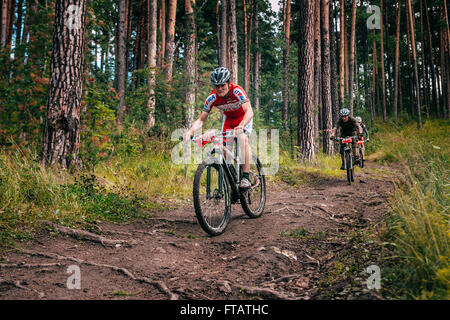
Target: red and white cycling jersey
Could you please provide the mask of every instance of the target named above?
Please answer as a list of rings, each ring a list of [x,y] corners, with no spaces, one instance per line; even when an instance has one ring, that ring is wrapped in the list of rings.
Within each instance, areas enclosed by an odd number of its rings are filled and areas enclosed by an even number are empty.
[[[249,101],[248,97],[243,88],[236,84],[230,83],[229,87],[230,85],[228,96],[224,97],[219,97],[217,94],[215,88],[212,92],[207,98],[204,105],[203,111],[210,112],[214,106],[221,111],[224,116],[222,128],[222,132],[225,132],[227,130],[232,129],[239,125],[243,118],[244,118],[245,112],[242,107],[243,104]],[[252,121],[244,128],[249,134],[252,126]]]

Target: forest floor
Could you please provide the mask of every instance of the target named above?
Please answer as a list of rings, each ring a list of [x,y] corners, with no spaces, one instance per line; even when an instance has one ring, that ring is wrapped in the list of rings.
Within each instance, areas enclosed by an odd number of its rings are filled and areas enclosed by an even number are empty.
[[[0,299],[384,299],[380,291],[368,289],[366,267],[381,264],[383,251],[377,240],[388,214],[385,206],[394,187],[393,181],[397,170],[367,161],[367,166],[355,172],[355,184],[347,185],[344,170],[340,178],[316,179],[306,187],[294,187],[281,182],[268,182],[266,207],[262,217],[255,219],[248,218],[238,203],[233,205],[231,220],[224,234],[216,237],[207,236],[196,221],[192,201],[188,201],[175,210],[156,213],[150,218],[130,223],[118,224],[102,222],[94,225],[91,231],[102,236],[103,243],[60,234],[53,226],[39,233],[33,241],[19,244],[19,248],[5,251],[0,261]],[[68,289],[67,284],[72,273],[67,270],[72,264],[80,268],[80,289]],[[124,241],[106,241],[119,239]]]

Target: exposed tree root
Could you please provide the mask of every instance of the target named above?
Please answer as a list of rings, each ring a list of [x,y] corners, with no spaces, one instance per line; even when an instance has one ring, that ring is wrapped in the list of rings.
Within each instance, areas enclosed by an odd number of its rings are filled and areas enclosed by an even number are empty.
[[[58,263],[40,264],[28,264],[21,262],[23,263],[5,264],[0,264],[0,269],[5,268],[41,268],[57,266],[61,266],[62,265]]]
[[[40,221],[46,225],[47,225],[56,229],[60,233],[64,235],[68,235],[80,239],[82,239],[100,243],[104,246],[114,246],[118,244],[125,244],[132,245],[138,243],[134,240],[130,241],[126,240],[116,240],[108,239],[102,236],[83,230],[73,229],[56,224],[52,222],[45,220]]]
[[[26,286],[21,285],[21,284],[19,280],[15,281],[7,280],[0,280],[0,285],[10,285],[15,287],[21,289],[28,291],[32,291],[36,293],[39,297],[39,298],[43,298],[45,295],[45,294],[34,289],[25,287]]]
[[[252,295],[259,295],[259,296],[274,300],[291,300],[293,299],[289,296],[277,291],[270,289],[266,288],[254,287],[244,286],[233,284],[232,285],[233,287],[245,292],[246,293]]]
[[[53,259],[74,261],[80,264],[84,264],[99,267],[108,268],[121,273],[136,281],[149,284],[159,289],[163,293],[167,294],[170,300],[178,300],[178,295],[174,294],[166,285],[163,281],[153,281],[145,277],[138,277],[132,274],[128,269],[111,265],[104,264],[100,264],[93,262],[72,257],[64,256],[53,253],[44,253],[21,249],[21,253],[22,253],[34,256],[40,256]]]

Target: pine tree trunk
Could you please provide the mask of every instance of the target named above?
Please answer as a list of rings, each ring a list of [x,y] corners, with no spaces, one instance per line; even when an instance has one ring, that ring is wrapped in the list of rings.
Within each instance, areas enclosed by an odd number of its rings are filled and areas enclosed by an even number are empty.
[[[221,16],[220,21],[221,21],[220,28],[220,33],[219,54],[219,66],[226,67],[227,65],[227,54],[228,50],[227,43],[227,0],[219,0],[221,1],[220,12]]]
[[[164,60],[165,49],[166,37],[166,1],[168,0],[161,0],[160,16],[159,23],[159,28],[161,36],[158,59],[157,66],[161,66]]]
[[[427,118],[429,118],[430,113],[430,109],[429,88],[430,86],[428,82],[428,78],[426,75],[425,52],[424,30],[423,26],[424,22],[423,13],[423,2],[424,1],[420,0],[420,34],[421,40],[420,38],[421,44],[421,62],[422,80],[422,84],[423,90],[422,94],[423,98],[423,101],[425,105],[426,113]]]
[[[289,64],[290,46],[290,31],[291,9],[291,0],[285,0],[285,14],[283,27],[284,29],[284,37],[283,60],[284,74],[283,97],[282,119],[284,128],[287,128],[287,123],[289,111],[289,76],[290,68]]]
[[[169,0],[168,13],[168,18],[166,38],[165,59],[166,68],[165,71],[165,80],[167,83],[171,82],[173,74],[173,66],[175,46],[174,40],[175,34],[176,11],[177,7],[177,0]]]
[[[186,84],[185,95],[185,101],[187,108],[186,127],[191,128],[194,118],[195,92],[195,63],[196,29],[195,17],[194,13],[193,6],[195,6],[195,0],[185,0],[186,22],[186,27],[187,35],[185,57],[184,62],[185,86]]]
[[[355,64],[355,45],[356,29],[355,31],[356,25],[356,10],[357,0],[353,0],[352,9],[351,35],[350,46],[349,72],[349,93],[348,97],[349,101],[349,107],[350,113],[353,117],[354,109],[353,103],[354,101],[353,95],[354,93],[354,80],[355,70],[354,72]]]
[[[394,121],[398,123],[398,106],[399,86],[399,75],[400,59],[399,61],[400,55],[400,28],[401,6],[401,0],[397,0],[396,24],[396,38],[395,61],[395,83],[394,102],[393,109]]]
[[[157,54],[159,56],[157,53],[157,0],[148,0],[149,27],[148,34],[149,34],[148,49],[148,66],[149,70],[148,77],[148,92],[147,109],[148,113],[146,126],[148,130],[154,127],[156,121],[155,116],[156,100],[155,96],[156,76]]]
[[[229,13],[230,19],[230,50],[231,70],[230,68],[231,76],[231,83],[238,83],[238,61],[237,40],[236,17],[236,0],[229,0],[230,6],[230,15]]]
[[[119,13],[118,36],[118,59],[117,63],[118,73],[118,89],[120,97],[119,109],[118,111],[119,121],[123,122],[126,110],[125,101],[126,76],[127,70],[126,71],[127,62],[127,51],[126,42],[127,36],[126,21],[127,13],[126,9],[127,5],[126,4],[127,0],[119,0]]]
[[[23,10],[23,1],[25,0],[20,0],[18,1],[17,12],[16,29],[15,48],[21,43],[21,36],[22,28],[23,22],[22,24]]]
[[[299,34],[298,45],[298,143],[300,147],[300,161],[311,161],[315,159],[314,126],[314,61],[314,52],[313,48],[314,42],[314,9],[316,0],[302,0],[299,6],[299,17],[300,21],[298,33]]]
[[[332,110],[333,128],[339,119],[339,104],[337,84],[337,70],[336,47],[336,40],[335,25],[334,21],[335,17],[334,10],[334,3],[330,2],[332,6],[330,12],[329,24],[330,42],[330,53],[331,75],[331,88],[332,106]]]
[[[320,17],[320,1],[318,1],[315,6],[314,19],[314,119],[315,123],[314,127],[315,131],[314,133],[315,139],[316,153],[320,152],[319,151],[319,132],[321,125],[321,108],[320,104],[321,92],[321,39],[320,32],[321,34]]]
[[[340,43],[339,66],[339,103],[340,109],[344,108],[345,94],[345,37],[344,29],[345,21],[345,0],[340,0]]]
[[[371,113],[372,119],[374,119],[376,115],[376,108],[377,110],[376,103],[377,83],[377,73],[378,75],[377,68],[378,70],[377,65],[378,64],[377,59],[377,51],[375,35],[375,30],[373,30],[373,41],[372,48],[373,50],[372,55],[373,59],[372,86],[372,104]]]
[[[80,138],[80,111],[82,95],[82,81],[85,39],[86,17],[87,0],[62,0],[56,2],[51,65],[51,77],[49,87],[45,128],[42,153],[42,162],[47,165],[60,164],[62,168],[66,169],[72,166],[81,167],[81,160],[79,156]],[[73,7],[68,7],[73,4],[79,8],[78,15],[74,15]],[[75,16],[80,18],[71,19]],[[76,20],[75,24],[71,23]]]
[[[243,40],[244,44],[244,58],[243,75],[244,79],[243,81],[244,91],[247,92],[249,91],[249,80],[248,65],[248,61],[249,61],[247,57],[248,49],[248,26],[247,11],[247,7],[246,0],[243,0],[243,10],[244,30]]]
[[[386,82],[385,73],[384,52],[384,25],[383,16],[384,8],[383,4],[384,2],[385,1],[381,0],[381,4],[380,27],[380,43],[381,65],[381,86],[382,112],[382,116],[383,122],[387,121],[386,116],[387,118],[386,101]]]
[[[323,152],[329,155],[333,154],[333,147],[334,145],[329,138],[331,133],[332,125],[332,112],[331,89],[331,73],[330,54],[329,9],[329,0],[321,0],[321,30],[322,62],[322,111],[323,109],[322,118],[323,146]]]
[[[428,54],[429,63],[431,71],[431,79],[432,101],[432,105],[434,105],[436,116],[440,118],[439,97],[437,85],[437,80],[435,68],[435,64],[433,52],[432,48],[433,48],[431,35],[431,31],[428,11],[427,0],[424,0],[424,5],[425,17],[427,29]]]
[[[259,9],[258,0],[254,0],[254,33],[255,37],[254,50],[254,66],[253,89],[253,101],[252,106],[259,112],[260,105],[259,88],[259,68],[260,63],[259,40]]]
[[[443,16],[445,23],[444,31],[443,35],[444,45],[444,58],[445,66],[444,64],[445,69],[446,79],[446,93],[445,97],[446,105],[445,114],[446,112],[446,118],[450,118],[450,30],[448,14],[447,7],[447,0],[443,0],[443,7],[442,5]]]
[[[407,0],[407,4],[408,6],[411,31],[412,56],[413,58],[414,74],[416,91],[417,107],[417,121],[418,129],[422,129],[421,118],[421,104],[420,89],[418,72],[417,61],[416,47],[415,36],[415,29],[414,25],[413,14],[411,6],[411,0]]]
[[[1,14],[0,35],[0,46],[5,48],[8,35],[8,18],[9,12],[8,10],[9,6],[9,2],[12,0],[2,0],[1,4]]]

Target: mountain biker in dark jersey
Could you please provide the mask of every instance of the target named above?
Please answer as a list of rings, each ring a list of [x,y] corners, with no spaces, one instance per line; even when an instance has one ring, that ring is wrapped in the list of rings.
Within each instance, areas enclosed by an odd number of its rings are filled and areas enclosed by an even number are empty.
[[[332,129],[332,131],[330,139],[333,139],[337,132],[340,131],[340,137],[344,138],[350,136],[357,136],[359,132],[359,126],[355,118],[350,116],[350,111],[346,108],[344,108],[339,111],[340,118],[336,125],[336,127]],[[355,163],[359,162],[359,157],[357,156],[358,152],[358,145],[356,140],[352,138],[352,146],[353,154],[355,158]],[[342,161],[341,170],[345,170],[344,161],[344,145],[340,143],[340,152]]]
[[[193,123],[192,127],[183,134],[184,141],[188,141],[195,131],[202,127],[210,112],[214,107],[218,109],[223,113],[222,132],[224,133],[228,131],[233,130],[238,139],[241,150],[240,155],[244,154],[244,157],[240,156],[241,160],[244,158],[244,162],[243,175],[239,187],[246,190],[252,186],[249,179],[251,152],[248,138],[252,131],[253,115],[253,111],[248,97],[243,88],[236,84],[230,82],[230,72],[227,68],[219,67],[214,70],[211,74],[211,84],[215,87],[206,100],[202,112],[199,118]]]

